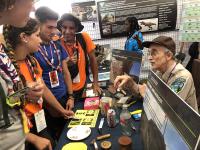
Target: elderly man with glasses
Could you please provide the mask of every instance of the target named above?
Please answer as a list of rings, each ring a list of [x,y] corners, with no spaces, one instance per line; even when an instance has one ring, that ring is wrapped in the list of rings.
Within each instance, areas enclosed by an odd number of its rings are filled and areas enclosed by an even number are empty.
[[[195,93],[195,89],[193,80],[192,76],[189,71],[186,70],[181,64],[176,62],[175,59],[176,47],[175,43],[172,38],[165,36],[160,36],[151,41],[147,41],[143,43],[143,46],[149,48],[150,55],[149,56],[149,60],[151,64],[152,68],[152,70],[156,72],[156,73],[165,83],[187,103],[195,110],[198,112],[197,102]],[[140,84],[136,84],[130,76],[126,75],[122,75],[117,77],[114,82],[114,86],[117,88],[123,88],[125,85],[132,89],[132,91],[136,94],[140,94],[143,98],[145,94],[145,89],[146,85],[145,84],[141,85]]]

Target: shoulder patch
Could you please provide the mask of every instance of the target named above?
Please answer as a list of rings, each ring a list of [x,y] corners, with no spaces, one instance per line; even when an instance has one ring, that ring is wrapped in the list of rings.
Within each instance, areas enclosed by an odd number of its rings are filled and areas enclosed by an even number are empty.
[[[186,79],[184,78],[177,78],[170,86],[171,89],[176,93],[180,92],[184,86],[186,82]]]

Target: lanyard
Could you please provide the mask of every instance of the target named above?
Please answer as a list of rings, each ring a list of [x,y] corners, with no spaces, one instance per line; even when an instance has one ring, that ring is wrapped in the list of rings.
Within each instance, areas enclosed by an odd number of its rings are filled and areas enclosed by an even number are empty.
[[[50,42],[49,46],[50,45],[51,60],[50,61],[48,56],[46,47],[44,46],[39,49],[39,51],[48,65],[54,70],[56,70],[61,71],[61,67],[59,66],[61,66],[61,62],[59,53],[57,48],[56,47],[55,43]],[[53,52],[53,48],[54,48],[55,49],[57,58],[59,63],[58,62],[58,66],[55,66],[54,61]],[[53,47],[52,49],[51,43],[52,45],[53,43]],[[44,52],[45,50],[45,54]]]
[[[33,65],[31,63],[28,57],[25,59],[25,62],[27,66],[33,80],[34,81],[36,81],[36,76]]]
[[[50,51],[51,57],[51,61],[50,61],[52,65],[54,63],[53,52],[51,44],[50,45]],[[44,51],[45,49],[45,54],[47,55],[45,55],[48,59],[48,55],[47,50],[45,46],[43,46]],[[50,58],[49,57],[49,59],[50,59]]]
[[[176,67],[177,66],[177,62],[171,71],[167,80],[166,82],[167,84],[172,75],[172,73]]]
[[[72,49],[73,54],[71,55],[74,56],[72,55],[76,56],[78,61],[79,59],[79,53],[78,46],[78,42],[76,38],[76,35],[75,38],[75,42],[72,47],[71,43],[69,46],[65,40],[62,41],[62,43],[64,46],[68,55],[70,56],[70,52],[69,54],[68,49]]]

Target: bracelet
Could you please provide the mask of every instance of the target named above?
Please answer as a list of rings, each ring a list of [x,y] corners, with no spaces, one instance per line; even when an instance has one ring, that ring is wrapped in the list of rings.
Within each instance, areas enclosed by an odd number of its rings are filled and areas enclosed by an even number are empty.
[[[73,95],[69,95],[70,96],[68,98],[72,99],[73,101],[74,99]]]
[[[68,93],[68,97],[74,98],[74,94],[72,93]]]

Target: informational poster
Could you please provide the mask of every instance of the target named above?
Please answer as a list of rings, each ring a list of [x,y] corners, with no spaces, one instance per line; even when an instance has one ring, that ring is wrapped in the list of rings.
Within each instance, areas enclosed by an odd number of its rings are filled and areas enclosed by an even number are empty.
[[[182,16],[180,24],[180,28],[179,37],[180,41],[185,42],[200,42],[200,0],[185,0],[183,3],[183,7]]]
[[[145,113],[149,122],[151,119],[156,126],[157,130],[149,126],[149,131],[154,132],[153,134],[154,136],[156,132],[160,132],[160,138],[163,138],[164,142],[163,146],[170,150],[175,150],[179,149],[182,150],[197,149],[198,146],[200,146],[199,142],[200,138],[200,130],[199,126],[200,122],[200,115],[196,112],[169,88],[155,73],[151,71],[148,78],[147,89],[143,104]],[[157,141],[156,137],[149,137],[149,134],[147,133],[148,136],[145,138],[153,138],[153,140]],[[146,122],[146,126],[148,126]]]
[[[70,122],[68,127],[70,127],[68,128],[74,127],[78,125],[83,125],[93,128],[95,127],[99,112],[99,109],[95,110],[77,110],[74,117]]]
[[[110,65],[111,55],[111,51],[110,44],[100,45],[98,44],[96,45],[95,54],[98,65],[98,81],[106,81],[110,80]],[[90,76],[89,77],[91,81],[92,83],[93,81],[93,76],[92,72],[90,72]]]
[[[136,80],[134,81],[139,81],[140,70],[141,68],[142,55],[138,54],[135,52],[121,50],[115,49],[113,49],[112,52],[111,65],[111,69],[110,78],[111,82],[114,82],[114,80],[117,76],[127,74],[131,76]]]
[[[101,36],[102,38],[111,37],[121,36],[125,35],[126,28],[125,25],[125,19],[128,17],[132,17],[132,16],[136,17],[139,21],[139,25],[142,27],[141,31],[144,32],[156,31],[163,30],[172,30],[176,28],[177,10],[177,4],[176,0],[148,0],[144,1],[138,0],[119,0],[117,1],[103,1],[97,2],[98,11],[99,19],[99,23]]]
[[[91,1],[87,2],[77,3],[72,3],[72,13],[81,20],[81,22],[93,21],[97,21],[97,13],[95,1]]]

